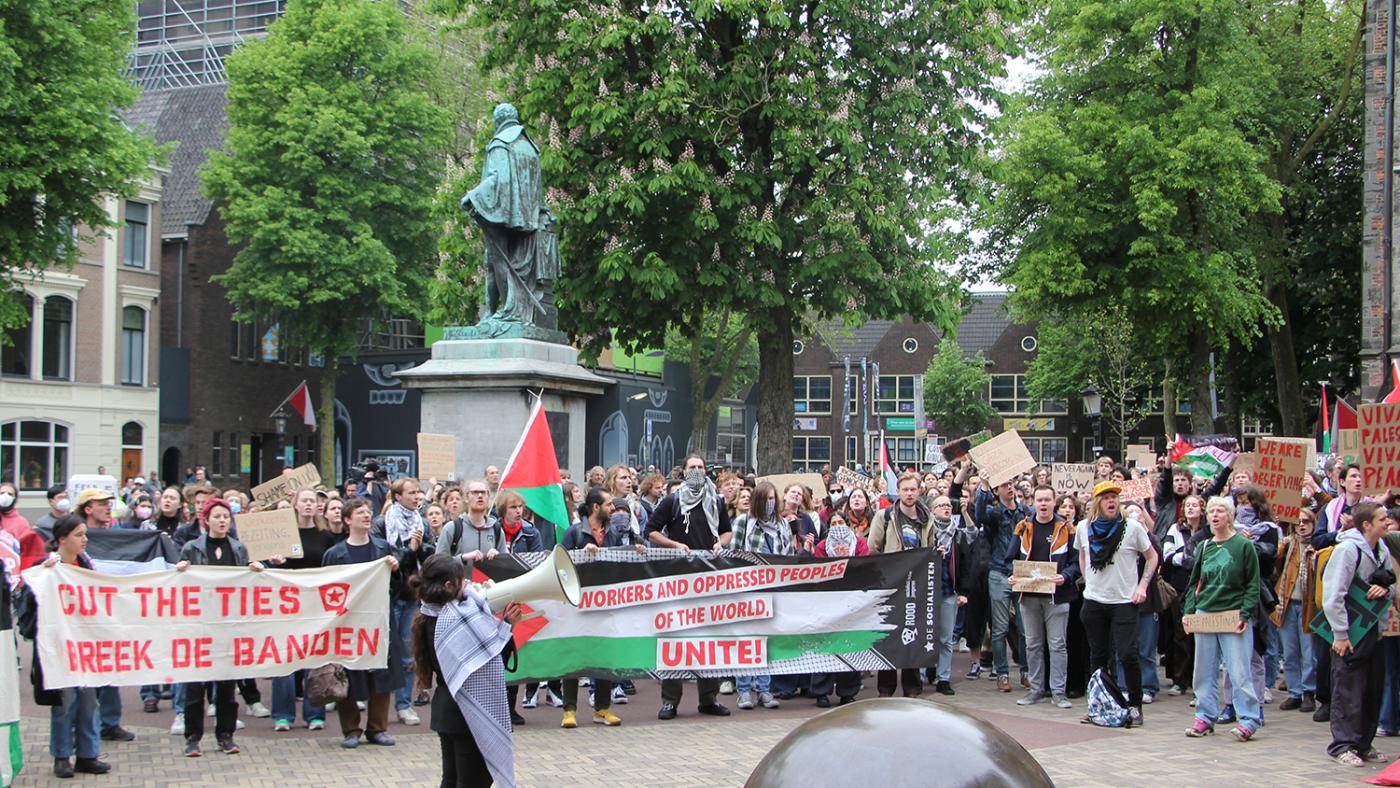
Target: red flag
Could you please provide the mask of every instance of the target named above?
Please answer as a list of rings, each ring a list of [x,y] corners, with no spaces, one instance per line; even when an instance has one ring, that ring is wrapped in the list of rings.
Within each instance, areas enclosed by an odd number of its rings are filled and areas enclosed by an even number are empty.
[[[317,423],[311,396],[307,384],[304,380],[289,397],[287,401],[298,413],[302,417],[303,421],[312,431],[316,430]]]
[[[1337,430],[1358,429],[1358,412],[1345,399],[1338,397],[1335,402],[1331,424],[1334,434]]]
[[[1380,402],[1388,404],[1400,403],[1400,359],[1392,359],[1392,386],[1389,392]]]

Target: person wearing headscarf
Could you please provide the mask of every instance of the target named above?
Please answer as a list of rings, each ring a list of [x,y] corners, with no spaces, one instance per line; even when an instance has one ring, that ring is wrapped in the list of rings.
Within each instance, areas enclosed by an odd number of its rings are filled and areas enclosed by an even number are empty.
[[[685,459],[683,482],[676,492],[668,495],[657,505],[646,526],[646,537],[654,546],[681,550],[688,553],[694,550],[720,550],[730,543],[732,536],[727,507],[720,498],[714,485],[707,477],[704,458],[698,455],[691,455]],[[719,688],[719,679],[698,678],[696,682],[700,698],[699,713],[720,716],[729,716],[729,709],[715,701]],[[679,679],[663,679],[661,683],[662,704],[657,717],[663,720],[674,719],[685,683]]]

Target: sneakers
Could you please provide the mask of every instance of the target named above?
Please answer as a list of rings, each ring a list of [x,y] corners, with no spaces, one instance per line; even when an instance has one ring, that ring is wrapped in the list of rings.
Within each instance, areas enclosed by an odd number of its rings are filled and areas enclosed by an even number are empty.
[[[620,686],[614,686],[611,695],[612,705],[626,705],[628,702],[628,698],[624,689]]]
[[[283,719],[274,721],[274,732],[288,732],[292,730],[292,725],[291,721]]]
[[[535,709],[538,705],[538,699],[539,693],[545,688],[541,687],[534,693],[532,693],[523,699],[521,706],[526,709]]]
[[[658,712],[657,718],[660,720],[670,720],[675,718],[677,714],[677,709],[675,705],[670,703],[663,703]]]
[[[571,729],[577,728],[577,715],[575,710],[567,710],[563,712],[560,728]]]
[[[630,680],[624,679],[620,683],[625,693],[629,696],[636,695],[636,690],[634,682]]]
[[[970,650],[965,637],[958,639],[956,650],[959,653],[969,653]]]
[[[397,711],[397,717],[400,723],[409,726],[415,726],[421,724],[421,717],[410,707]]]
[[[735,693],[735,683],[731,680],[725,680],[720,683],[719,693],[725,695],[730,695]]]
[[[1141,709],[1134,707],[1129,707],[1129,727],[1142,727],[1144,724],[1144,719]]]
[[[825,709],[830,707],[830,698],[826,695],[818,695],[815,701],[815,704],[817,708]]]
[[[1272,689],[1266,686],[1264,690],[1262,702],[1265,704],[1271,704],[1273,701],[1273,696]]]
[[[997,684],[997,689],[1002,692],[1007,693],[1011,693],[1011,685],[1009,676],[1005,675],[1001,675],[996,678]]]
[[[1355,767],[1363,767],[1367,764],[1363,757],[1353,751],[1349,750],[1336,756],[1335,759],[1339,764]]]
[[[718,702],[714,703],[698,706],[697,711],[701,714],[712,716],[730,716],[731,713],[728,708]]]
[[[55,758],[53,770],[55,777],[61,779],[70,779],[74,778],[75,774],[71,761],[67,758]]]
[[[1168,694],[1175,696],[1180,696],[1185,693],[1185,689],[1181,685],[1177,684],[1173,684],[1171,688],[1168,690]]]
[[[965,676],[966,679],[973,680],[978,679],[982,672],[982,667],[980,663],[981,662],[973,661],[968,671]]]
[[[774,709],[779,708],[780,704],[778,700],[769,692],[760,692],[758,698],[758,703],[765,708],[770,709]]]
[[[1145,704],[1151,704],[1155,702],[1155,693],[1143,691],[1142,702]]]
[[[551,706],[557,708],[563,708],[564,704],[562,697],[561,697],[551,689],[545,687],[545,694],[546,702]]]
[[[143,701],[143,711],[146,713],[157,713],[159,710],[159,701],[156,699],[147,699]]]
[[[254,718],[269,718],[271,715],[271,711],[264,705],[260,702],[255,702],[249,706],[249,711]]]
[[[1055,695],[1053,698],[1053,705],[1061,709],[1068,709],[1073,707],[1072,702],[1064,695]]]
[[[1193,721],[1192,726],[1186,730],[1185,735],[1192,738],[1201,738],[1214,733],[1214,727],[1208,723],[1196,717]]]
[[[1028,692],[1021,698],[1016,701],[1018,706],[1028,706],[1036,704],[1045,698],[1045,695],[1033,690]]]
[[[738,693],[737,707],[742,710],[752,710],[755,706],[751,692],[742,691]]]
[[[175,716],[169,731],[171,735],[183,736],[185,732],[185,717],[183,713],[177,713]]]
[[[593,723],[613,727],[618,726],[622,724],[622,720],[609,709],[602,709],[604,710],[595,711],[593,715]]]
[[[216,704],[211,702],[206,705],[206,716],[212,718],[216,716],[217,712]]]
[[[243,730],[246,726],[244,722],[240,719],[235,719],[235,730]]]
[[[419,707],[427,705],[431,702],[429,693],[424,689],[417,694],[413,701],[413,705]]]
[[[324,729],[325,725],[324,720],[318,719],[314,719],[308,722],[307,726],[310,731],[318,731]]]
[[[946,681],[938,681],[935,685],[935,692],[942,695],[951,696],[957,694],[951,686],[950,682]]]
[[[218,746],[221,753],[228,755],[238,754],[240,750],[239,746],[230,738],[219,739]]]
[[[100,738],[105,741],[110,741],[129,742],[135,739],[136,735],[118,725],[101,730]]]
[[[1302,695],[1301,705],[1299,707],[1298,711],[1311,714],[1316,711],[1317,705],[1314,692],[1304,692]]]
[[[396,741],[388,733],[381,731],[365,736],[368,743],[380,746],[396,746]]]
[[[1367,751],[1362,757],[1365,762],[1370,763],[1385,763],[1389,761],[1388,757],[1373,748]]]
[[[341,745],[345,749],[356,749],[359,745],[359,735],[351,735],[344,738]]]
[[[1216,718],[1216,724],[1223,724],[1237,721],[1236,711],[1232,705],[1227,705],[1221,713]]]
[[[1231,735],[1240,742],[1246,742],[1250,741],[1255,733],[1255,729],[1245,724],[1239,724],[1231,730]]]
[[[1318,704],[1312,718],[1314,722],[1330,722],[1330,703],[1323,702]]]

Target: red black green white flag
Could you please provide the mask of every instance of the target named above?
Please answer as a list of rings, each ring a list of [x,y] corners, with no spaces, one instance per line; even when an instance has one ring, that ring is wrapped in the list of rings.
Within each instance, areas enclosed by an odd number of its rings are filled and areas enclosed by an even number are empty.
[[[521,437],[512,454],[500,481],[500,488],[515,491],[523,497],[526,507],[537,516],[536,527],[545,527],[537,519],[546,520],[555,527],[556,543],[560,541],[571,520],[563,498],[561,477],[553,442],[542,406],[542,401],[537,398]]]

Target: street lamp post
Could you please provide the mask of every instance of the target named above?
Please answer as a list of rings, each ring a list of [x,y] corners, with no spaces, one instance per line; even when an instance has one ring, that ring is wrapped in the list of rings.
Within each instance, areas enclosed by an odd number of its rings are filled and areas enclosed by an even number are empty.
[[[287,464],[285,456],[285,436],[287,429],[288,417],[286,412],[280,404],[277,409],[271,416],[274,432],[277,436],[278,440],[277,452],[278,460],[285,468]]]
[[[1091,417],[1093,421],[1093,432],[1095,444],[1093,451],[1094,457],[1089,458],[1091,461],[1104,452],[1103,420],[1102,413],[1102,395],[1095,386],[1091,385],[1081,390],[1085,414]]]

